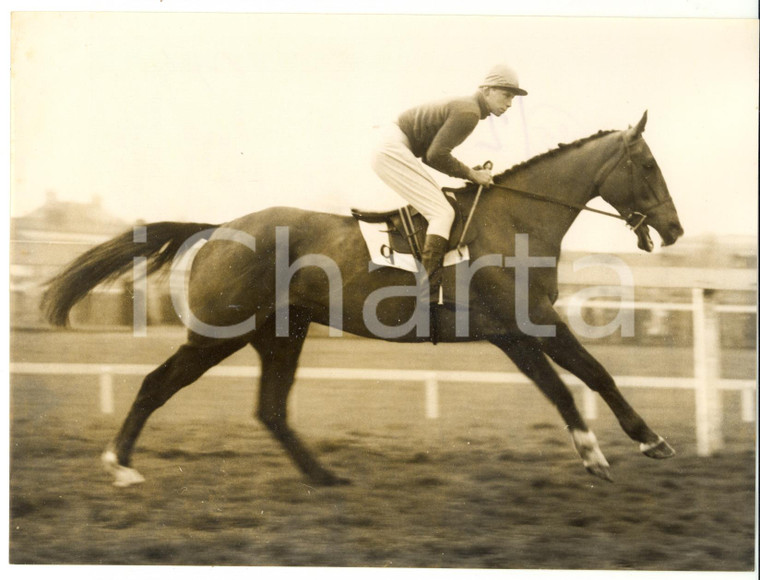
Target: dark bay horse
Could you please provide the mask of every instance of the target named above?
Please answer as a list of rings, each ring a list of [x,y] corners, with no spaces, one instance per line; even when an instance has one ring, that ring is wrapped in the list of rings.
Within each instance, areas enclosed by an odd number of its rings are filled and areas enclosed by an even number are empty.
[[[420,300],[425,276],[391,268],[369,266],[369,254],[354,218],[289,208],[270,208],[221,225],[165,222],[149,224],[89,250],[51,280],[42,302],[48,318],[55,325],[66,325],[70,309],[96,285],[128,272],[136,258],[147,260],[149,273],[168,265],[198,238],[209,239],[194,256],[186,291],[189,305],[188,338],[175,354],[147,376],[118,434],[101,459],[120,487],[144,480],[129,464],[135,443],[149,416],[175,394],[231,354],[250,344],[259,353],[262,367],[256,415],[282,445],[299,468],[313,483],[334,484],[346,482],[323,467],[288,425],[286,407],[304,340],[311,322],[336,327],[357,335],[401,342],[429,341],[429,308]],[[503,351],[558,409],[587,471],[609,480],[609,466],[593,434],[581,416],[570,393],[548,359],[571,372],[604,398],[625,432],[651,458],[670,458],[675,452],[625,400],[609,373],[578,341],[553,307],[558,295],[556,262],[563,237],[587,201],[599,195],[623,216],[641,216],[635,229],[641,249],[652,250],[648,227],[654,228],[667,246],[684,234],[665,181],[642,135],[646,122],[646,112],[638,124],[626,130],[601,132],[535,157],[495,177],[496,187],[483,192],[470,226],[478,233],[469,246],[469,261],[446,268],[444,284],[448,298],[456,288],[451,308],[437,307],[438,341],[487,340]],[[468,185],[456,193],[465,210],[472,206],[476,190]],[[539,193],[552,201],[511,193],[506,188]],[[519,262],[537,259],[546,261],[528,271]]]

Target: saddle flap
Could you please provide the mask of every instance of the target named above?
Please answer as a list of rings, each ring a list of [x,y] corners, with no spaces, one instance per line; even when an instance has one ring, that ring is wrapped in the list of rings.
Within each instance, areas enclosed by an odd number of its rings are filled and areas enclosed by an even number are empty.
[[[396,209],[378,212],[374,211],[368,211],[355,208],[351,208],[351,214],[355,219],[369,223],[381,223],[385,222],[389,223],[398,217],[400,209]],[[407,206],[409,213],[413,216],[418,214],[417,210],[411,206]]]
[[[412,253],[412,242],[402,223],[402,211],[412,218],[412,234],[418,238],[416,243],[422,245],[425,238],[428,224],[426,219],[415,209],[411,206],[406,206],[402,208],[380,212],[368,211],[352,208],[351,213],[355,219],[368,223],[385,223],[388,228],[390,250],[407,255]],[[474,227],[470,226],[465,240],[460,240],[466,220],[455,197],[451,191],[446,190],[445,197],[455,210],[455,219],[450,233],[448,250],[454,249],[460,245],[466,245],[472,242],[476,237],[477,233]]]

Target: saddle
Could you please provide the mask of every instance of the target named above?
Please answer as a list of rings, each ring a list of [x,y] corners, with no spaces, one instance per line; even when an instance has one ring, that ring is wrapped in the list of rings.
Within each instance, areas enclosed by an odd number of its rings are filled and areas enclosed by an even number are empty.
[[[428,225],[426,218],[410,205],[393,210],[380,212],[365,211],[353,208],[351,210],[352,216],[357,220],[372,224],[384,223],[387,227],[388,243],[391,253],[410,254],[420,261]],[[477,232],[471,225],[466,234],[465,239],[461,239],[467,217],[463,212],[452,191],[444,189],[445,197],[455,210],[455,218],[451,229],[447,251],[453,250],[470,243],[477,237]]]

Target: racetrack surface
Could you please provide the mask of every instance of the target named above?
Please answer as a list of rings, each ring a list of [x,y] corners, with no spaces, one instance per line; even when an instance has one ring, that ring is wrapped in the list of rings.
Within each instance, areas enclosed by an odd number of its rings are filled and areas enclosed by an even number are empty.
[[[251,417],[257,388],[249,379],[204,378],[178,394],[150,419],[134,454],[134,464],[146,477],[146,483],[129,489],[115,489],[97,461],[100,452],[117,431],[142,378],[116,377],[115,415],[99,413],[97,377],[14,376],[11,382],[11,563],[362,566],[488,568],[700,570],[751,570],[754,562],[755,425],[740,422],[737,392],[724,392],[726,450],[713,458],[698,458],[695,453],[693,392],[675,389],[624,389],[625,395],[646,419],[680,454],[668,461],[654,461],[641,455],[604,406],[591,424],[611,465],[614,484],[587,476],[556,411],[532,386],[441,384],[439,420],[425,420],[422,384],[305,380],[297,382],[293,423],[327,466],[354,482],[348,487],[316,488],[308,485],[264,429]],[[364,340],[323,338],[307,340],[303,361],[305,366],[413,368],[514,371],[504,357],[487,345],[402,346]],[[128,333],[78,332],[17,332],[12,335],[11,361],[160,364],[182,341],[181,332],[151,329],[148,338],[134,338]],[[689,350],[594,346],[593,351],[614,374],[687,376],[691,366]],[[724,352],[725,375],[740,378],[754,377],[754,352]],[[228,364],[257,364],[251,349],[233,356]]]

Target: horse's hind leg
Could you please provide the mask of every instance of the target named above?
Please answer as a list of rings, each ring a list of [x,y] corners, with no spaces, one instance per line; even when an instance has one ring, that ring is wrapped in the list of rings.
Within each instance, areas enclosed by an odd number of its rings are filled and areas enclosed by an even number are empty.
[[[502,350],[514,362],[518,369],[531,379],[559,411],[569,430],[575,447],[581,458],[588,472],[603,479],[610,481],[609,465],[598,444],[595,435],[588,427],[578,411],[571,393],[544,355],[537,338],[521,336],[509,336],[489,337],[489,341]]]
[[[274,315],[256,333],[251,343],[258,352],[261,359],[261,373],[257,417],[284,448],[301,471],[315,484],[328,485],[347,484],[349,480],[338,477],[323,467],[312,453],[301,441],[287,423],[287,399],[294,381],[298,361],[306,336],[309,324],[308,317],[302,312],[291,308],[291,330],[288,336],[282,337],[275,336]]]
[[[607,371],[580,343],[573,335],[565,323],[561,323],[556,326],[556,336],[540,340],[542,348],[555,362],[575,375],[593,390],[599,393],[615,415],[623,429],[629,437],[640,444],[640,450],[649,457],[660,459],[672,457],[676,453],[664,439],[656,434],[626,400]]]
[[[179,348],[177,352],[145,378],[134,402],[115,439],[102,456],[103,465],[115,478],[114,485],[124,487],[144,480],[140,474],[129,466],[132,452],[136,441],[147,420],[153,412],[169,400],[176,392],[198,379],[204,372],[244,346],[246,342],[245,338],[220,342],[197,337]]]

